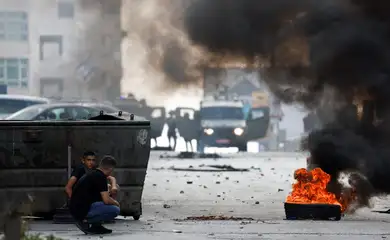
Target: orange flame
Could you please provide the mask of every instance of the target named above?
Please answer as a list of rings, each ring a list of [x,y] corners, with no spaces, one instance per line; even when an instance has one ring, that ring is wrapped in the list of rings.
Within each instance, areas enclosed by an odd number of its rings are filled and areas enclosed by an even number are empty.
[[[286,202],[290,203],[311,204],[331,204],[340,205],[343,212],[346,210],[347,202],[342,201],[343,205],[337,198],[336,195],[327,191],[327,186],[331,178],[329,174],[325,173],[322,169],[316,168],[310,171],[304,168],[295,170],[294,177],[297,181],[297,182],[293,184],[293,190],[289,196],[287,197]]]

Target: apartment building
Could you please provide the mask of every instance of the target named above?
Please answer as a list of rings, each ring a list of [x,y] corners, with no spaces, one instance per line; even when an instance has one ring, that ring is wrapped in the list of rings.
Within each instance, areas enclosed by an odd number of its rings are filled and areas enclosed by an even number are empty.
[[[120,55],[121,29],[120,24],[120,0],[110,0],[109,2],[117,2],[116,9],[108,9],[105,5],[93,6],[92,10],[83,4],[86,0],[0,0],[0,85],[6,85],[9,94],[21,94],[51,97],[82,97],[99,96],[104,99],[113,98],[109,95],[120,95],[121,68]],[[84,52],[78,48],[86,45],[79,44],[88,27],[88,19],[103,19],[105,25],[101,34],[93,36],[94,44],[99,46]],[[103,56],[115,66],[107,71],[106,64],[95,60]]]

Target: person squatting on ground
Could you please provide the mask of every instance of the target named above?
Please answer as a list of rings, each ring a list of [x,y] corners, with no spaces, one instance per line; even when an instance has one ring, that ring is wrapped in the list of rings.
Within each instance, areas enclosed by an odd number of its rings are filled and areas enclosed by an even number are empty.
[[[102,226],[102,223],[112,221],[120,214],[120,206],[118,202],[110,196],[107,183],[107,177],[111,176],[113,171],[116,166],[116,160],[111,156],[104,156],[102,159],[97,169],[85,174],[77,183],[74,187],[70,200],[69,209],[71,214],[76,221],[76,226],[86,234],[104,234],[111,233],[113,231]]]
[[[71,198],[72,194],[73,188],[79,179],[87,173],[95,169],[96,167],[96,154],[92,151],[85,151],[81,160],[81,164],[78,164],[74,169],[71,174],[71,176],[67,183],[65,187],[65,191],[69,199]],[[108,176],[107,179],[109,183],[108,184],[109,191],[111,196],[115,198],[119,189],[119,187],[117,183],[115,178],[112,176]]]

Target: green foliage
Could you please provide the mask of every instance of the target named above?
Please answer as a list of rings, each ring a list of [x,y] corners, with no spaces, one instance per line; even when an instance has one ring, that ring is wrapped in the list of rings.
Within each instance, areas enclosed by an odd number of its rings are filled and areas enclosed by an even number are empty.
[[[63,240],[60,238],[58,238],[52,235],[47,236],[43,236],[40,234],[29,234],[25,233],[28,231],[28,225],[26,221],[22,221],[21,233],[22,239],[20,240]]]
[[[63,240],[60,238],[58,238],[52,235],[48,236],[41,236],[40,234],[28,235],[30,234],[25,234],[22,238],[22,240]]]

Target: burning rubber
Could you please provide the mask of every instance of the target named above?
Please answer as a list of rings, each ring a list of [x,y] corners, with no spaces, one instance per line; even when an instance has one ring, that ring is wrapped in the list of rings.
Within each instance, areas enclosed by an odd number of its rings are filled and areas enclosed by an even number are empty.
[[[341,220],[341,215],[347,208],[347,202],[340,198],[337,198],[334,193],[328,192],[327,188],[329,181],[330,183],[331,176],[318,167],[312,170],[308,170],[304,168],[295,170],[294,177],[297,181],[297,182],[293,184],[293,189],[290,195],[288,196],[284,205],[286,217],[287,220],[307,219],[320,220]]]

